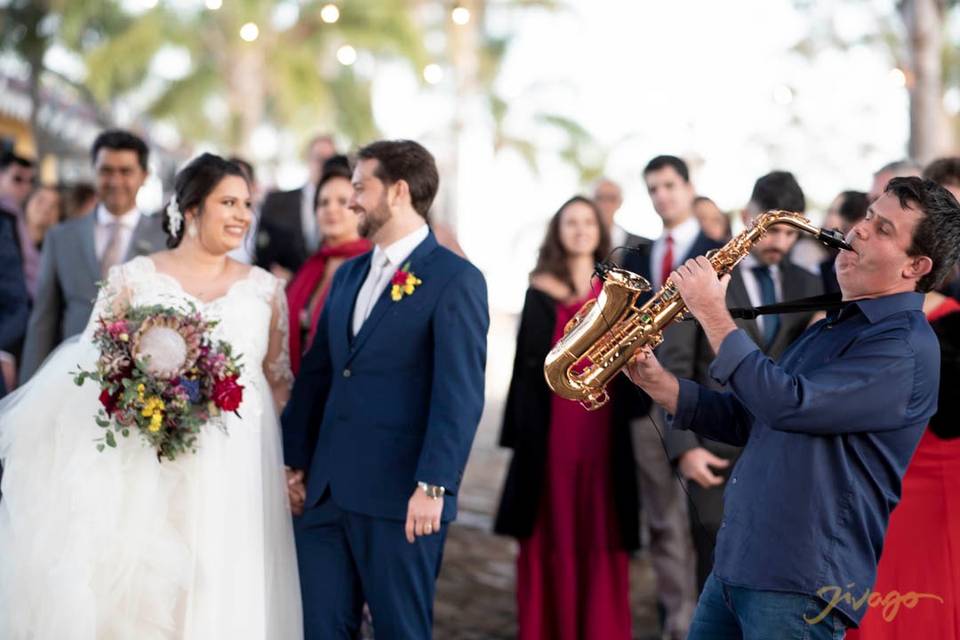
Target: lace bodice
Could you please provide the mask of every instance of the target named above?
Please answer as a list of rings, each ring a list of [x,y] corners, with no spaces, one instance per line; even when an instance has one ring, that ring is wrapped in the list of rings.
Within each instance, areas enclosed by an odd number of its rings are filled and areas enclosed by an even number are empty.
[[[244,365],[243,377],[255,384],[263,373],[271,387],[284,386],[289,387],[292,381],[289,358],[286,298],[282,282],[262,268],[253,267],[245,277],[234,282],[224,295],[208,302],[202,301],[186,292],[176,278],[158,271],[154,262],[148,257],[138,257],[126,263],[111,269],[108,278],[99,295],[90,322],[84,335],[88,337],[93,330],[96,320],[108,305],[127,302],[134,306],[156,304],[185,308],[192,304],[207,318],[219,322],[213,331],[213,338],[231,343],[234,353],[241,354]]]

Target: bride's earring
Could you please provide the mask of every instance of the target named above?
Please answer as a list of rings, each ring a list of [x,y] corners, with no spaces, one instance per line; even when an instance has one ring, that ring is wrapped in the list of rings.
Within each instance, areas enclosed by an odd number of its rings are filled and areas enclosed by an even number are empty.
[[[195,223],[192,222],[188,224],[186,231],[187,235],[192,239],[197,237],[197,231]]]

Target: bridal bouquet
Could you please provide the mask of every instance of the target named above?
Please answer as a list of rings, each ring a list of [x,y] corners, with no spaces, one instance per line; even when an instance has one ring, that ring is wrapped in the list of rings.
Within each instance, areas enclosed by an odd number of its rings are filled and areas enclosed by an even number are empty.
[[[202,426],[225,411],[237,411],[243,399],[243,387],[238,382],[242,366],[227,342],[212,340],[211,334],[216,322],[206,320],[191,306],[187,312],[160,305],[128,306],[121,311],[104,314],[100,318],[92,340],[101,352],[94,371],[79,370],[74,376],[77,386],[90,379],[100,384],[100,408],[95,418],[98,425],[105,430],[96,447],[102,452],[106,446],[116,447],[116,435],[128,437],[131,431],[138,432],[156,450],[157,458],[173,460],[180,454],[196,451],[198,437]]]

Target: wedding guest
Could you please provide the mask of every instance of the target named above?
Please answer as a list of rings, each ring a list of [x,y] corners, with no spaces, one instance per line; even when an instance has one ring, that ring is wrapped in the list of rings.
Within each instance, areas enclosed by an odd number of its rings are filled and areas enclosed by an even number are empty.
[[[329,159],[325,164],[315,195],[317,227],[323,238],[323,242],[319,250],[308,259],[287,288],[290,351],[291,363],[294,374],[298,372],[302,355],[310,348],[316,331],[316,327],[334,275],[341,264],[346,260],[372,250],[372,243],[359,235],[359,218],[348,206],[354,191],[351,181],[352,171],[347,158],[341,155]]]
[[[726,243],[732,236],[732,232],[730,219],[716,204],[711,198],[704,196],[699,196],[694,199],[693,212],[700,224],[701,229],[708,238],[717,242]]]
[[[879,169],[874,173],[871,187],[868,194],[868,198],[871,203],[877,199],[883,193],[886,186],[891,179],[895,177],[908,177],[921,175],[921,166],[914,161],[909,159],[903,159],[888,163]]]
[[[601,215],[602,220],[610,235],[610,245],[612,250],[625,246],[634,247],[646,240],[632,234],[615,221],[615,216],[622,206],[623,202],[622,189],[618,183],[607,177],[602,177],[594,184],[593,200]],[[623,252],[617,252],[614,257],[621,261]]]
[[[92,184],[84,182],[77,182],[64,187],[61,192],[63,215],[63,220],[69,220],[82,217],[92,212],[96,206],[97,202],[97,195],[96,190]]]
[[[960,199],[960,156],[938,158],[932,162],[923,169],[923,177],[938,183],[952,193],[956,198]]]
[[[665,434],[666,447],[679,472],[688,482],[688,495],[692,513],[690,525],[697,558],[697,586],[702,590],[713,565],[714,548],[723,517],[723,497],[728,477],[740,453],[740,448],[692,432],[677,430]],[[797,240],[799,231],[787,225],[774,225],[751,249],[749,253],[733,270],[726,294],[727,307],[755,307],[822,294],[820,278],[791,262],[789,255]],[[785,210],[804,213],[806,205],[804,193],[793,175],[784,171],[773,171],[757,179],[743,213],[743,224],[748,227],[760,213],[771,210]],[[802,313],[766,315],[737,322],[772,360],[776,360],[812,321],[814,311]]]
[[[597,297],[600,283],[592,284],[594,264],[606,256],[610,240],[599,210],[590,200],[578,196],[567,201],[551,219],[528,289],[520,323],[515,360],[500,442],[514,450],[495,523],[495,532],[518,538],[517,581],[518,639],[560,640],[581,638],[630,639],[631,619],[628,598],[628,553],[639,546],[637,489],[628,418],[617,388],[611,389],[613,401],[594,412],[551,393],[544,380],[543,361],[552,345],[562,337],[566,325],[586,301]]]
[[[270,271],[282,279],[287,280],[298,271],[308,257],[320,246],[321,238],[318,232],[314,206],[314,198],[324,163],[337,153],[332,135],[320,134],[311,139],[306,149],[306,159],[308,170],[308,181],[303,187],[289,191],[277,191],[267,194],[262,206],[256,238],[256,264]]]
[[[105,277],[110,268],[138,255],[147,255],[163,248],[167,242],[160,215],[149,216],[138,210],[136,197],[147,176],[149,151],[144,140],[129,132],[117,129],[104,131],[96,138],[91,149],[91,159],[95,173],[99,203],[93,215],[73,219],[55,227],[45,236],[36,293],[23,351],[23,361],[20,373],[21,383],[27,380],[61,341],[82,331],[90,316],[97,293],[97,283]]]
[[[657,581],[658,604],[661,608],[664,636],[670,640],[685,639],[697,602],[696,556],[690,530],[687,498],[665,451],[658,423],[663,424],[663,417],[645,394],[630,394],[632,434],[644,523],[650,532],[650,558]],[[677,156],[661,155],[650,160],[642,172],[651,202],[663,225],[663,233],[659,238],[624,257],[625,268],[641,275],[651,282],[654,293],[663,285],[678,264],[723,246],[705,235],[692,211],[696,192],[686,162]],[[658,353],[666,368],[676,375],[707,382],[706,369],[713,355],[698,324],[693,322],[673,323],[665,329]],[[652,295],[652,291],[641,295],[638,302],[643,305]]]
[[[858,191],[844,191],[835,198],[828,209],[822,227],[830,229],[838,229],[845,235],[866,215],[869,204],[868,194]],[[820,265],[820,273],[824,291],[828,293],[840,292],[839,284],[837,280],[834,262],[840,250],[827,249],[829,256]]]
[[[55,187],[41,186],[30,194],[26,202],[24,209],[21,240],[21,248],[23,256],[24,270],[28,290],[32,298],[35,294],[40,264],[40,253],[46,233],[62,220],[60,192]]]
[[[891,515],[872,591],[886,598],[891,592],[927,594],[913,607],[902,609],[892,616],[880,606],[869,606],[858,630],[848,631],[847,640],[911,640],[915,638],[960,638],[960,586],[955,578],[960,575],[960,511],[957,507],[957,497],[960,493],[960,407],[956,390],[960,384],[960,302],[935,291],[926,294],[922,308],[939,340],[941,357],[937,412],[930,420],[904,476],[900,503]]]

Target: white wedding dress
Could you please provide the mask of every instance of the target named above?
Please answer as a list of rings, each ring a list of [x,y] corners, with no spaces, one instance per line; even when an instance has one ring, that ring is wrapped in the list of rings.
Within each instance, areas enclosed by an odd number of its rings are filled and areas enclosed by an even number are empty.
[[[297,563],[285,484],[280,433],[271,387],[290,384],[285,296],[279,280],[256,267],[220,298],[205,304],[186,293],[174,278],[158,272],[151,258],[141,257],[111,271],[106,288],[135,304],[195,305],[207,318],[219,320],[213,335],[232,344],[236,354],[242,354],[244,397],[238,415],[225,414],[225,431],[208,424],[200,436],[199,452],[160,462],[136,434],[118,440],[118,448],[97,452],[95,440],[104,432],[94,422],[100,392],[95,382],[77,388],[70,373],[78,368],[93,369],[97,352],[91,341],[93,319],[83,334],[61,346],[27,385],[0,403],[0,454],[4,467],[0,505],[0,637],[4,640],[299,640],[303,634]],[[102,290],[92,318],[103,310],[107,298]]]

